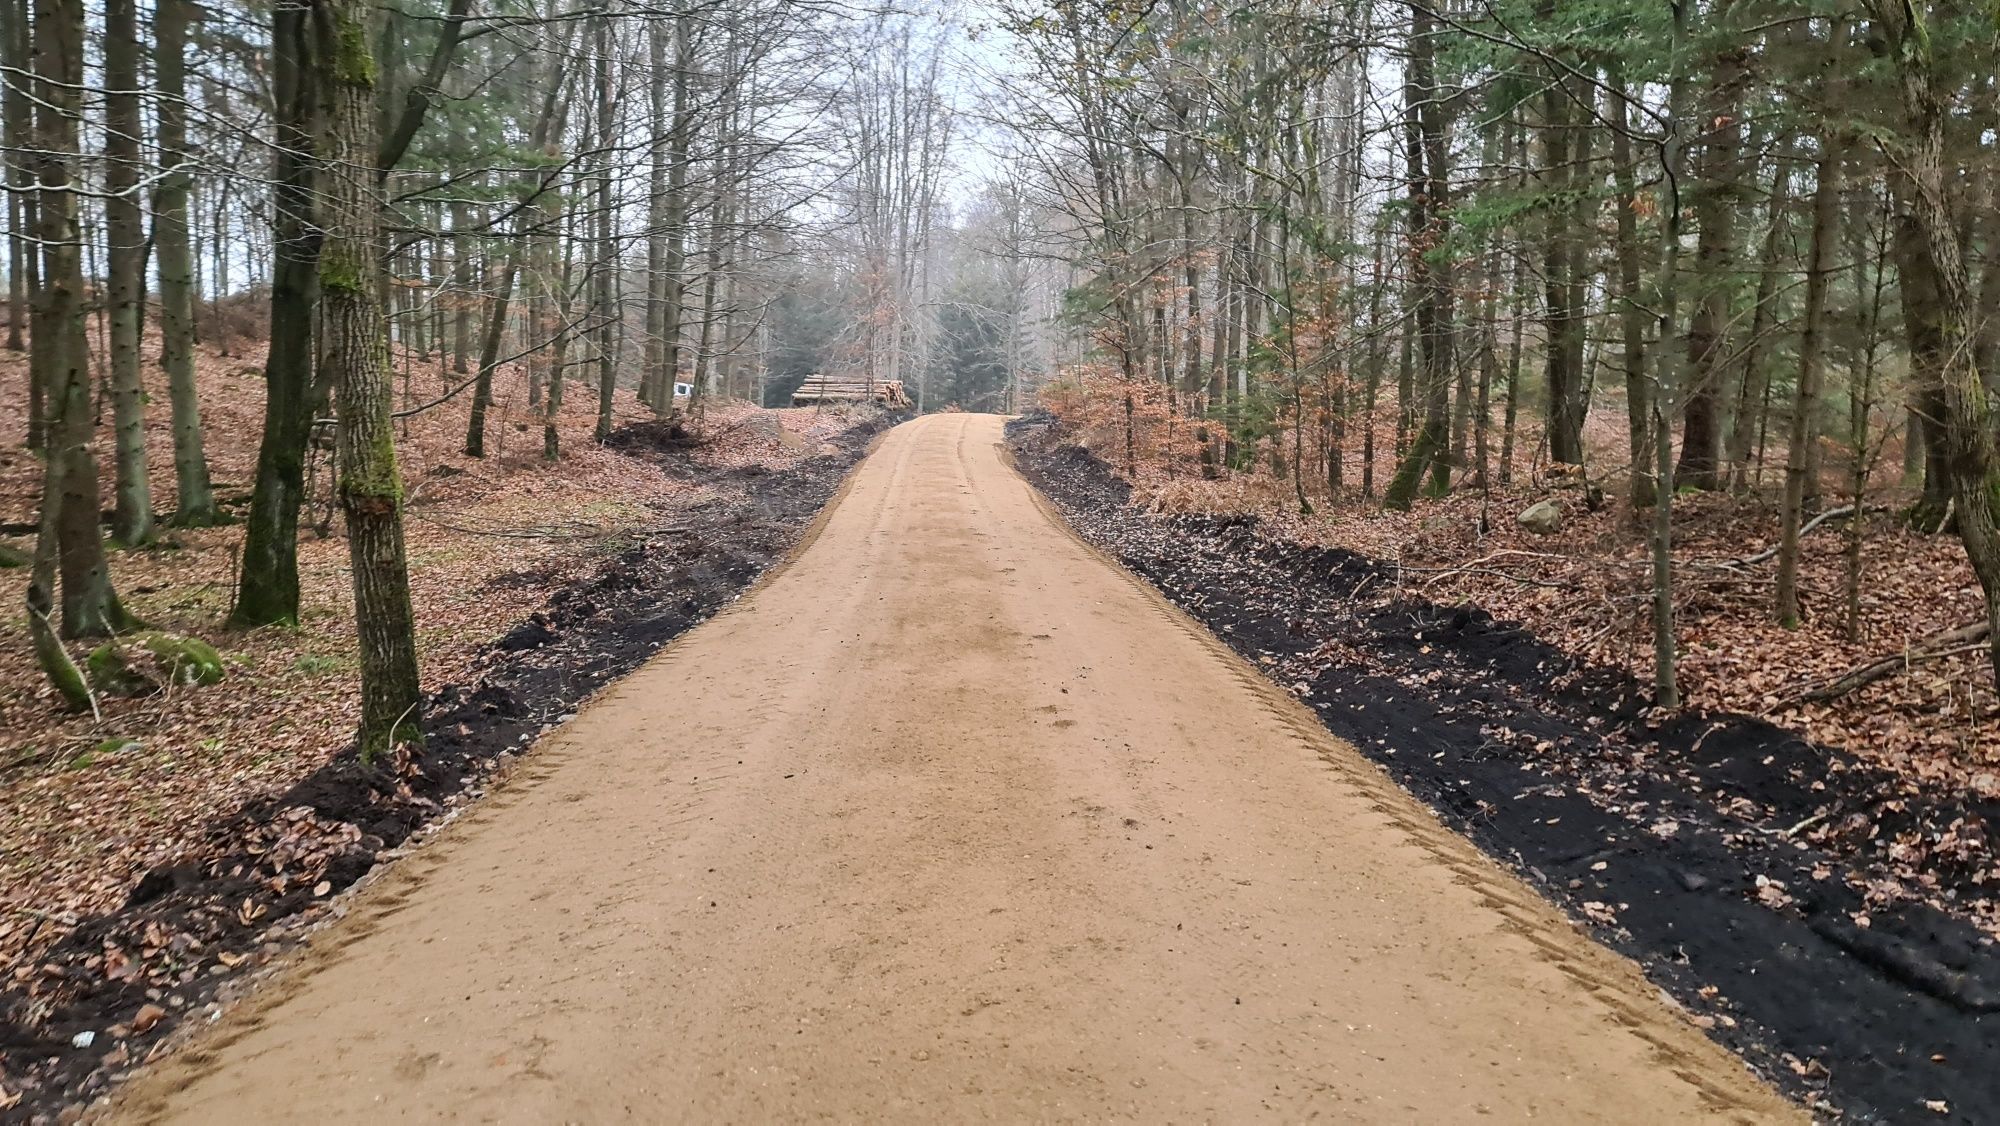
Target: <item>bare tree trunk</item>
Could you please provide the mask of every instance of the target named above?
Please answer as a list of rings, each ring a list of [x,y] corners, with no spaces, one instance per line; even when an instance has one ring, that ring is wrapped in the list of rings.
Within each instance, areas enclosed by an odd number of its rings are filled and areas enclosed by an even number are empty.
[[[1871,283],[1863,308],[1862,343],[1863,355],[1855,386],[1850,395],[1850,434],[1853,452],[1850,481],[1850,496],[1854,514],[1848,525],[1845,552],[1844,597],[1845,610],[1844,635],[1849,642],[1861,641],[1861,586],[1863,549],[1867,522],[1864,501],[1871,464],[1868,454],[1869,424],[1873,403],[1889,233],[1890,213],[1886,206],[1881,214],[1879,235],[1872,227],[1865,235],[1871,244],[1864,259],[1872,269]],[[1861,287],[1857,279],[1857,296]]]
[[[162,364],[168,379],[174,441],[177,499],[173,523],[181,527],[212,525],[218,518],[208,469],[194,363],[194,304],[187,203],[189,182],[185,106],[185,40],[189,23],[200,11],[192,0],[160,0],[155,19],[157,84],[161,94],[158,129],[162,163],[176,171],[163,180],[155,199],[155,228],[162,309]],[[273,353],[283,346],[276,342],[280,324],[273,310]],[[300,220],[280,218],[280,227]]]
[[[468,457],[483,457],[486,416],[492,401],[492,377],[498,362],[519,263],[520,240],[511,241],[504,262],[498,292],[493,301],[484,333],[463,451]]]
[[[1621,76],[1613,76],[1611,83],[1613,164],[1617,193],[1617,252],[1622,353],[1621,357],[1627,401],[1629,469],[1629,502],[1635,511],[1652,505],[1656,497],[1649,418],[1651,413],[1650,388],[1646,372],[1646,314],[1637,230],[1637,197],[1630,139],[1629,96]]]
[[[617,368],[614,351],[616,338],[613,275],[617,267],[612,220],[612,197],[614,125],[614,99],[611,87],[609,17],[601,13],[594,20],[594,73],[598,94],[597,119],[599,158],[596,197],[596,261],[594,265],[596,285],[596,339],[599,371],[598,386],[599,395],[596,440],[601,444],[607,441],[612,431]]]
[[[449,363],[446,308],[446,296],[455,294],[452,288],[452,270],[447,253],[448,239],[440,236],[432,241],[429,275],[433,286],[428,312],[430,322],[428,331],[431,347],[435,352],[440,382],[444,382]],[[438,230],[444,230],[447,205],[440,203],[434,207],[432,221]]]
[[[1473,410],[1474,452],[1474,471],[1476,483],[1483,493],[1489,488],[1491,468],[1491,389],[1497,370],[1497,352],[1498,284],[1500,269],[1500,257],[1496,239],[1490,243],[1483,257],[1481,315],[1479,329],[1479,355],[1476,397]]]
[[[112,535],[120,544],[143,545],[152,535],[152,506],[146,454],[145,399],[139,356],[145,263],[144,213],[138,195],[140,160],[139,51],[135,0],[105,0],[103,48],[105,92],[104,166],[109,372],[114,418],[115,479]]]
[[[694,109],[690,84],[694,64],[693,17],[684,12],[676,14],[674,25],[675,54],[670,162],[664,215],[666,224],[665,275],[662,280],[663,398],[671,408],[681,360],[684,292],[684,272],[686,267],[687,179],[693,128]]]
[[[1383,308],[1386,285],[1384,274],[1390,223],[1386,215],[1378,216],[1376,238],[1372,256],[1368,354],[1364,402],[1364,426],[1362,461],[1362,496],[1371,499],[1375,494],[1375,468],[1378,397],[1386,360],[1384,353],[1385,335],[1383,320]]]
[[[1787,451],[1786,480],[1777,571],[1776,614],[1782,627],[1797,628],[1801,618],[1798,584],[1800,528],[1808,492],[1808,471],[1817,464],[1808,452],[1817,439],[1816,422],[1822,372],[1827,297],[1831,280],[1833,249],[1838,238],[1840,196],[1845,149],[1844,137],[1822,135],[1813,203],[1813,221],[1802,332],[1799,347],[1799,371]],[[1837,51],[1845,34],[1845,21],[1835,19],[1830,48]],[[1857,510],[1854,519],[1860,521],[1863,515]]]
[[[470,229],[472,225],[471,208],[467,201],[454,199],[449,205],[452,221],[453,268],[450,283],[453,295],[452,356],[452,373],[462,375],[468,373],[472,343],[471,312],[474,301],[475,253]]]
[[[42,526],[55,534],[61,586],[62,634],[69,637],[102,636],[129,628],[134,624],[114,593],[99,529],[100,502],[87,338],[82,301],[84,289],[76,166],[80,161],[81,90],[83,79],[85,16],[82,0],[35,0],[34,49],[39,238],[44,261],[31,338],[31,363],[43,371],[43,384],[50,392],[48,472],[56,474],[58,512]],[[43,588],[41,614],[49,613],[48,591]],[[30,587],[30,610],[35,612],[36,591]]]
[[[657,413],[665,414],[673,406],[672,379],[666,368],[667,247],[669,226],[668,203],[673,127],[668,115],[668,23],[659,16],[651,16],[646,25],[650,71],[648,87],[651,131],[648,207],[648,254],[646,324],[640,398]]]
[[[272,288],[270,299],[271,336],[264,372],[266,391],[263,428],[232,624],[243,628],[299,621],[297,538],[299,510],[304,500],[304,467],[314,399],[314,312],[318,289],[319,230],[311,220],[314,196],[312,123],[316,116],[316,85],[308,71],[310,29],[303,5],[279,4],[273,9],[271,65],[275,124],[272,188],[274,214]],[[163,330],[173,323],[171,287],[166,280],[167,246],[161,242]],[[173,203],[163,185],[155,228],[165,235]],[[165,0],[160,11],[187,10],[187,0]],[[180,290],[191,304],[192,276],[184,273]],[[163,39],[162,57],[180,50]]]
[[[380,205],[376,192],[378,147],[375,61],[370,51],[366,0],[316,0],[312,11],[325,104],[320,135],[326,169],[320,194],[323,238],[319,267],[325,366],[338,391],[339,499],[347,527],[360,655],[362,714],[358,740],[365,763],[406,741],[421,741],[419,677],[402,521],[404,491],[394,443],[391,380],[380,291]]]
[[[576,240],[573,235],[577,229],[574,209],[565,209],[562,222],[570,228],[571,238],[560,229],[551,233],[546,250],[547,268],[553,269],[559,242],[562,264],[556,286],[555,319],[559,322],[551,347],[551,373],[544,417],[544,458],[551,462],[560,457],[559,420],[563,404],[571,320],[574,309],[571,297],[572,253]]]
[[[29,151],[32,116],[27,77],[15,74],[0,82],[0,139],[6,154],[4,171],[7,193],[9,229],[9,323],[6,348],[17,353],[26,349],[24,329],[29,313],[29,295],[39,286],[34,281],[39,253],[31,240],[36,224],[31,195],[32,174],[25,155]],[[0,48],[10,60],[32,60],[27,0],[0,0]],[[42,388],[31,372],[29,387],[29,420],[27,443],[31,449],[43,448],[44,406]]]
[[[1689,36],[1688,27],[1693,0],[1674,0],[1667,117],[1659,154],[1663,175],[1661,262],[1659,275],[1657,381],[1654,389],[1652,423],[1658,479],[1652,538],[1652,609],[1655,664],[1655,705],[1671,711],[1680,705],[1677,671],[1678,652],[1673,597],[1672,522],[1675,468],[1671,448],[1671,421],[1677,406],[1680,357],[1670,344],[1676,329],[1682,232],[1684,145],[1689,78],[1684,74],[1683,56]]]

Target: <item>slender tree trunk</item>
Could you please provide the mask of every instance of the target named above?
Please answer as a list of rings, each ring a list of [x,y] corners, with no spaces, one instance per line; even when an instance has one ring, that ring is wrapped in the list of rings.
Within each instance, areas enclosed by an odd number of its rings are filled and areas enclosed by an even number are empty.
[[[668,227],[668,191],[673,123],[668,114],[668,42],[671,26],[658,15],[648,19],[646,30],[650,71],[648,87],[652,142],[649,153],[647,301],[640,398],[657,413],[665,413],[672,408],[672,381],[666,370],[665,313]]]
[[[1777,291],[1780,281],[1789,275],[1779,261],[1786,222],[1784,206],[1786,171],[1782,166],[1773,178],[1771,199],[1749,332],[1744,346],[1735,412],[1726,451],[1732,468],[1732,486],[1745,490],[1760,482],[1764,449],[1763,429],[1767,422],[1772,390],[1771,374],[1764,358],[1766,336],[1770,335],[1777,310]]]
[[[1815,426],[1822,372],[1827,297],[1831,280],[1833,249],[1839,234],[1839,211],[1845,144],[1839,136],[1827,135],[1821,137],[1813,210],[1813,221],[1802,332],[1799,347],[1799,371],[1787,450],[1786,480],[1777,571],[1776,612],[1780,625],[1796,629],[1801,619],[1798,584],[1800,532],[1808,489],[1808,471],[1816,464],[1808,452],[1817,439]],[[1843,20],[1834,21],[1832,48],[1837,49],[1846,32]]]
[[[452,223],[453,268],[451,282],[453,294],[452,353],[452,373],[462,375],[468,373],[472,346],[471,309],[477,299],[473,291],[477,255],[471,230],[473,223],[471,206],[467,201],[454,199],[449,205]]]
[[[1484,494],[1490,484],[1491,390],[1497,367],[1498,284],[1500,269],[1499,253],[1496,239],[1490,243],[1483,257],[1479,357],[1476,398],[1473,413],[1475,482]]]
[[[1506,379],[1506,405],[1503,416],[1501,449],[1498,470],[1498,482],[1504,488],[1512,484],[1519,411],[1519,395],[1528,300],[1528,263],[1524,252],[1518,249],[1513,254],[1513,268],[1509,289],[1510,329]],[[1525,166],[1529,143],[1525,124],[1517,117],[1513,124],[1513,151],[1515,164],[1521,168],[1514,181],[1517,190],[1525,191],[1529,180]]]
[[[25,281],[26,220],[20,186],[14,183],[11,159],[4,170],[8,180],[6,196],[9,253],[8,270],[8,308],[9,324],[6,348],[17,353],[26,350],[23,327],[27,314],[27,292]],[[9,42],[12,34],[11,28],[0,28],[0,43]],[[11,0],[0,1],[0,13],[11,12]],[[3,142],[10,149],[15,147],[15,142],[10,138]]]
[[[1650,386],[1646,370],[1646,313],[1637,225],[1637,195],[1630,139],[1629,96],[1621,76],[1612,76],[1611,84],[1613,164],[1617,195],[1617,239],[1622,365],[1627,403],[1628,447],[1630,460],[1629,503],[1636,512],[1655,503],[1656,493],[1652,456]]]
[[[176,170],[162,181],[155,199],[155,227],[162,308],[162,365],[168,380],[174,442],[177,500],[173,523],[183,527],[211,525],[218,519],[209,473],[194,365],[194,301],[187,204],[190,174],[185,107],[185,41],[188,27],[200,10],[191,0],[160,0],[155,19],[155,72],[161,98],[157,118],[162,164]],[[275,310],[276,288],[274,284],[273,356],[284,346],[276,341],[281,324]],[[280,228],[299,219],[280,217]],[[283,207],[284,186],[275,189]]]
[[[145,395],[140,366],[140,341],[146,253],[143,208],[139,198],[140,160],[139,49],[135,0],[105,0],[103,52],[105,91],[104,167],[109,363],[115,430],[115,478],[112,537],[125,545],[140,545],[151,539],[153,518],[145,434]]]
[[[1523,362],[1523,346],[1526,323],[1526,260],[1517,255],[1513,274],[1511,326],[1506,378],[1506,406],[1503,414],[1502,441],[1498,473],[1499,483],[1504,487],[1512,483],[1518,421],[1520,380]]]
[[[1655,664],[1655,704],[1668,711],[1680,707],[1677,671],[1678,650],[1673,599],[1672,516],[1676,471],[1672,457],[1671,421],[1678,404],[1680,355],[1669,345],[1676,331],[1682,231],[1684,147],[1683,131],[1687,126],[1688,80],[1683,71],[1692,0],[1672,0],[1673,24],[1667,116],[1659,157],[1663,175],[1661,262],[1659,274],[1657,374],[1653,398],[1654,462],[1658,476],[1652,540],[1652,609]]]
[[[311,221],[315,195],[312,123],[317,115],[315,85],[307,71],[309,24],[303,5],[279,4],[273,10],[271,66],[276,128],[272,172],[274,213],[272,287],[270,302],[271,337],[264,372],[266,391],[263,428],[232,625],[243,627],[299,622],[297,529],[305,489],[304,467],[313,414],[315,309],[318,295],[319,228]],[[170,288],[162,281],[163,304]]]
[[[1383,308],[1386,285],[1384,275],[1390,222],[1386,216],[1378,217],[1371,271],[1368,356],[1364,400],[1364,426],[1362,461],[1362,496],[1371,499],[1375,494],[1375,468],[1378,397],[1385,365],[1385,327],[1383,323]]]
[[[693,16],[682,11],[674,19],[674,76],[667,192],[663,213],[665,226],[664,275],[661,279],[662,399],[671,410],[681,362],[684,282],[686,264],[687,180],[695,110],[690,85],[694,64]]]
[[[421,740],[419,677],[402,521],[404,490],[394,444],[391,377],[380,289],[380,203],[376,193],[378,146],[375,62],[368,45],[369,10],[364,0],[314,0],[313,15],[325,102],[320,134],[326,169],[320,196],[323,238],[319,267],[325,363],[338,392],[339,499],[347,527],[360,657],[362,716],[358,738],[363,761],[371,761],[400,742]]]
[[[468,457],[483,457],[486,416],[492,401],[492,377],[498,362],[519,265],[520,239],[510,241],[504,262],[497,295],[494,299],[485,328],[468,421],[468,427],[463,452]]]
[[[449,239],[440,237],[433,240],[430,267],[433,288],[429,306],[429,333],[437,363],[440,383],[448,383],[445,377],[449,364],[446,308],[448,297],[456,297],[452,284],[453,273],[447,250]],[[439,230],[444,230],[447,205],[440,203],[434,209],[432,221]]]
[[[9,326],[5,347],[18,353],[26,348],[24,330],[29,314],[30,294],[40,287],[34,280],[39,253],[31,239],[36,226],[31,193],[33,174],[27,163],[33,117],[26,76],[13,74],[0,84],[0,142],[4,142],[9,228]],[[27,0],[0,0],[0,49],[9,58],[31,64],[32,55]],[[27,446],[35,450],[43,447],[44,405],[42,387],[30,374]]]
[[[599,159],[596,207],[597,261],[594,265],[596,282],[596,337],[599,372],[598,387],[599,395],[596,440],[601,444],[609,440],[612,430],[617,371],[615,353],[615,318],[613,275],[617,268],[612,219],[612,199],[614,124],[614,93],[611,87],[609,17],[599,14],[594,21],[594,72],[598,93],[597,118]]]
[[[576,218],[573,209],[564,212],[564,225],[570,228],[571,237],[565,237],[562,230],[551,233],[547,253],[551,268],[560,248],[561,268],[556,288],[555,317],[559,323],[551,347],[551,375],[544,417],[544,459],[553,462],[560,457],[559,421],[563,404],[571,321],[574,311],[571,287],[573,272],[573,249],[575,245]]]
[[[1850,398],[1850,438],[1853,450],[1849,494],[1855,512],[1848,524],[1845,551],[1844,598],[1845,611],[1844,634],[1849,643],[1862,641],[1861,608],[1861,587],[1864,543],[1867,523],[1864,501],[1871,463],[1868,447],[1883,302],[1888,226],[1893,216],[1884,208],[1879,236],[1872,228],[1866,236],[1873,243],[1865,257],[1871,271],[1871,282],[1863,308],[1863,357]]]

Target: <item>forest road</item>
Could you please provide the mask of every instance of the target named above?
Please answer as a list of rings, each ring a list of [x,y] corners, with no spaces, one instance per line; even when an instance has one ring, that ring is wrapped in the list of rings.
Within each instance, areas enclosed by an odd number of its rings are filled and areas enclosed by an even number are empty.
[[[126,1086],[111,1117],[134,1122],[1061,1121],[1645,1122],[1806,1120],[1671,1010],[1633,966],[1590,942],[1163,599],[1074,538],[1007,463],[999,417],[946,413],[889,432],[793,563],[552,731],[487,800],[372,884],[282,972],[191,1043]]]

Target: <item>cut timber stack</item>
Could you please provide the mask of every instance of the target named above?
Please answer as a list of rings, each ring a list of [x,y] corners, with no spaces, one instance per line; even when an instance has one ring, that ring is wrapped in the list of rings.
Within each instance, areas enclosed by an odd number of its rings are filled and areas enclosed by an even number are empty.
[[[870,380],[861,376],[832,376],[821,373],[810,374],[793,396],[793,406],[805,406],[825,403],[873,401],[890,408],[910,407],[911,403],[900,380]]]

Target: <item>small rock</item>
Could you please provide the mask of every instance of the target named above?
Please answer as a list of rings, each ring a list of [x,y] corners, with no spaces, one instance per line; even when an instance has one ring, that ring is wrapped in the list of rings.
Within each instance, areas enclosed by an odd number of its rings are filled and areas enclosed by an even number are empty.
[[[131,1026],[135,1032],[143,1034],[158,1024],[167,1014],[166,1010],[158,1005],[149,1003],[141,1007],[134,1015],[131,1022]]]
[[[1702,875],[1692,872],[1684,871],[1679,873],[1679,881],[1685,889],[1691,892],[1698,892],[1710,886],[1710,880]]]
[[[1531,533],[1538,535],[1549,535],[1561,529],[1563,512],[1559,503],[1553,499],[1545,499],[1523,510],[1516,518],[1517,524]]]
[[[76,1033],[71,1039],[72,1048],[87,1049],[93,1044],[96,1037],[96,1032],[91,1029]]]

